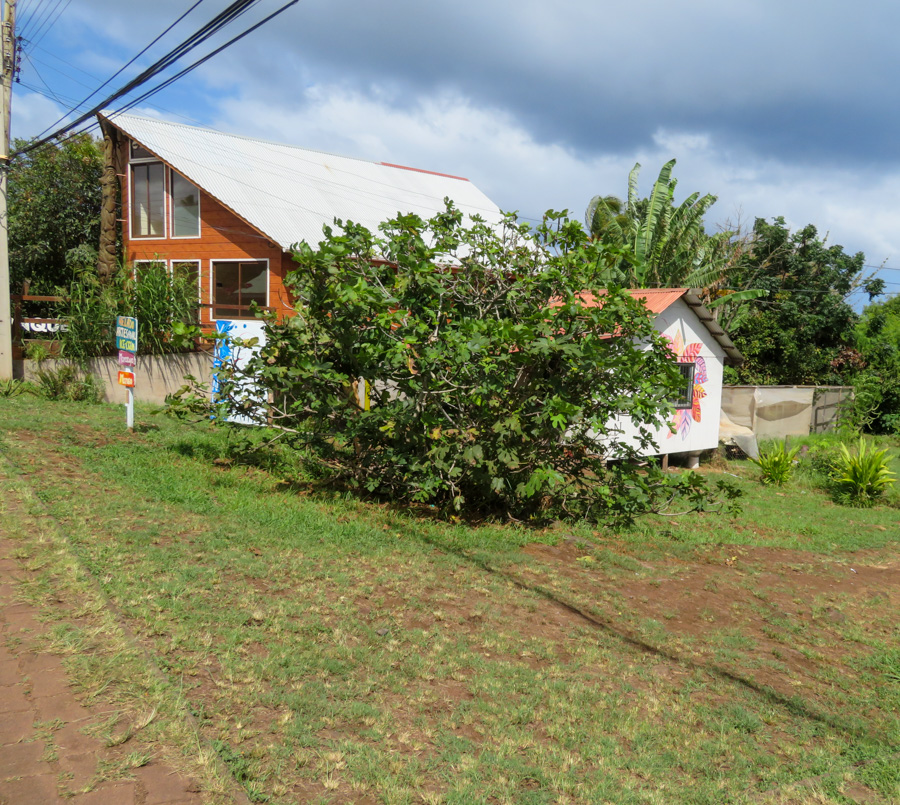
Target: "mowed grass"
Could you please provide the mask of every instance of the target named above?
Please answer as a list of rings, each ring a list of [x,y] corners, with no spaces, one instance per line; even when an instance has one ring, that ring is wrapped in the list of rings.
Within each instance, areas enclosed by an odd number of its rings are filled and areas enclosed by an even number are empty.
[[[543,530],[438,523],[380,505],[311,494],[277,473],[237,463],[224,434],[206,425],[186,426],[139,411],[139,433],[126,435],[121,407],[64,404],[0,399],[0,451],[67,534],[73,551],[196,717],[202,735],[254,802],[393,803],[900,802],[900,637],[896,614],[900,509],[842,509],[809,483],[765,490],[741,461],[724,467],[747,492],[744,514],[734,519],[710,515],[647,519],[625,533],[562,524]],[[83,655],[76,664],[97,694],[128,683]]]

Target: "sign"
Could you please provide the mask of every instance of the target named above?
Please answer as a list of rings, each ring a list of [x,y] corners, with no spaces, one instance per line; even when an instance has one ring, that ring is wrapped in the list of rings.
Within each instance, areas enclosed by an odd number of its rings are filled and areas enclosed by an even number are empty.
[[[133,388],[135,384],[135,376],[133,372],[127,371],[118,371],[118,381],[119,385],[129,388]]]
[[[116,345],[117,349],[133,353],[137,353],[138,343],[138,323],[136,317],[122,316],[118,316],[116,324]]]
[[[123,350],[119,350],[118,357],[118,365],[125,367],[136,367],[136,356],[134,352]]]

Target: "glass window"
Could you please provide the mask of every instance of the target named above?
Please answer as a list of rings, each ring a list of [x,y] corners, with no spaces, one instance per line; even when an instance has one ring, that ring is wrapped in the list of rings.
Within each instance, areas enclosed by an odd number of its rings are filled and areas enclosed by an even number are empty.
[[[165,210],[164,169],[162,163],[135,164],[131,166],[132,191],[131,206],[131,233],[133,237],[163,237],[165,233]]]
[[[253,318],[249,306],[254,302],[263,308],[267,303],[268,274],[266,261],[253,262],[216,262],[212,263],[213,275],[213,318],[221,319],[240,318]]]
[[[692,407],[693,401],[693,393],[695,366],[694,362],[677,363],[677,366],[682,376],[684,383],[679,393],[670,400],[676,409],[688,409]]]
[[[173,282],[177,285],[185,285],[189,288],[193,289],[196,297],[197,307],[194,313],[195,323],[200,321],[200,312],[199,308],[200,300],[200,265],[199,261],[173,261],[172,268]]]
[[[132,141],[131,144],[131,160],[155,160],[158,158],[136,142]]]
[[[174,171],[171,173],[172,181],[171,186],[173,213],[173,237],[200,237],[200,214],[199,191],[197,187]]]
[[[146,281],[152,281],[153,277],[152,274],[155,270],[165,272],[166,269],[165,262],[156,260],[135,260],[133,263],[133,274],[135,281],[139,282]]]

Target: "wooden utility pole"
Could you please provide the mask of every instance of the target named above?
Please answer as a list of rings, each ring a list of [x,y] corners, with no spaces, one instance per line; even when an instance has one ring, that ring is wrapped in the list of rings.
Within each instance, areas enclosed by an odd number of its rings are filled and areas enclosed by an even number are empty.
[[[16,64],[15,16],[16,0],[4,0],[4,10],[0,38],[2,42],[2,63],[0,67],[0,139],[0,380],[11,379],[13,375],[12,358],[12,321],[11,312],[8,237],[9,227],[7,204],[8,174],[9,170],[10,120],[12,89]]]

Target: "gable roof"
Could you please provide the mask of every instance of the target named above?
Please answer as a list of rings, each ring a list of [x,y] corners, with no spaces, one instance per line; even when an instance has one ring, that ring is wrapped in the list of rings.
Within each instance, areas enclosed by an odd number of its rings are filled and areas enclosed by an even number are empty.
[[[710,311],[702,302],[696,290],[685,288],[659,288],[657,289],[627,289],[627,293],[634,298],[643,302],[646,308],[653,314],[659,314],[663,312],[678,300],[683,299],[701,321],[726,354],[726,362],[732,365],[741,365],[745,359]],[[592,307],[601,305],[602,292],[596,295],[586,290],[577,295],[585,307]]]
[[[449,196],[467,217],[477,213],[493,224],[502,218],[501,209],[467,179],[407,167],[352,158],[128,114],[99,115],[239,216],[285,250],[303,239],[315,246],[322,238],[322,225],[332,223],[334,218],[354,221],[377,233],[378,225],[400,213],[414,212],[426,219],[444,210],[444,198]]]

